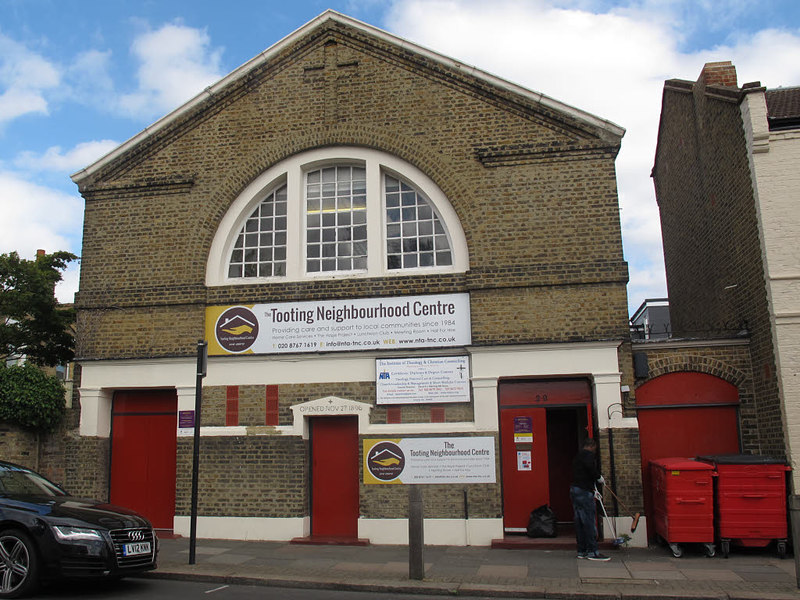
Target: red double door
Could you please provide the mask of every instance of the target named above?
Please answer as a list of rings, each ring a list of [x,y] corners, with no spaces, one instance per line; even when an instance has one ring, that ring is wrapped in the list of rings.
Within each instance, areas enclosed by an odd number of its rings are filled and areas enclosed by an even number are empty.
[[[699,455],[740,454],[739,409],[738,387],[715,376],[697,372],[679,372],[660,376],[640,386],[636,391],[636,403],[639,428],[645,510],[648,515],[653,513],[652,485],[649,464],[651,460],[676,457],[693,458]]]
[[[504,530],[510,533],[526,531],[531,511],[542,505],[550,505],[559,521],[573,521],[569,492],[572,470],[571,464],[583,438],[592,433],[591,388],[587,380],[501,381],[499,388],[502,482]]]
[[[358,538],[359,494],[359,463],[358,420],[357,416],[343,416],[339,417],[316,417],[310,419],[311,453],[311,537],[354,539]]]
[[[153,391],[119,391],[114,394],[112,409],[111,442],[110,502],[132,509],[148,518],[156,529],[172,529],[175,510],[177,409],[177,393],[173,390],[157,390]]]

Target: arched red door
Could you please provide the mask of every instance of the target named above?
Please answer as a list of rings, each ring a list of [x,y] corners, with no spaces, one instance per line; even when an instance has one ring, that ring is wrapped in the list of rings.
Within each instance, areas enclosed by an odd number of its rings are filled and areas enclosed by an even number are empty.
[[[699,455],[720,454],[738,454],[740,450],[739,419],[738,411],[739,399],[737,387],[715,376],[696,372],[680,372],[660,376],[642,385],[636,391],[636,404],[638,417],[642,466],[642,479],[646,513],[651,514],[651,497],[649,467],[650,460],[673,457],[693,458]]]

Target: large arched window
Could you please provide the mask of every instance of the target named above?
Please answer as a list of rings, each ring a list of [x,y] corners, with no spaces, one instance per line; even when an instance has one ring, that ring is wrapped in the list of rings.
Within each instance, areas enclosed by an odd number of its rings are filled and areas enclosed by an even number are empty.
[[[453,208],[436,185],[419,170],[395,157],[374,150],[340,147],[310,151],[283,161],[260,176],[239,195],[223,218],[212,245],[207,270],[207,285],[224,285],[339,277],[367,277],[435,272],[462,272],[467,270],[468,261],[464,234]]]

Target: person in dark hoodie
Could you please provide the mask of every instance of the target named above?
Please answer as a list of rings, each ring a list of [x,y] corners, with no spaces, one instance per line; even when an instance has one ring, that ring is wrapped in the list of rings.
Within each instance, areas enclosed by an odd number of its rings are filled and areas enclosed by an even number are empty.
[[[610,557],[601,554],[598,550],[596,521],[595,488],[597,482],[605,483],[597,465],[596,455],[597,445],[595,440],[591,438],[585,438],[582,447],[573,460],[573,477],[570,489],[570,496],[574,511],[574,522],[577,544],[577,558],[595,561],[609,561]]]

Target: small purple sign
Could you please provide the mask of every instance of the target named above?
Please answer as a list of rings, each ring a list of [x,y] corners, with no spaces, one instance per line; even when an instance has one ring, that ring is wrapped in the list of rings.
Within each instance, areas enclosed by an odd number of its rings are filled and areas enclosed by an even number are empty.
[[[514,433],[532,433],[532,417],[514,417]]]
[[[193,428],[195,425],[195,410],[185,410],[183,411],[179,411],[179,428]]]

